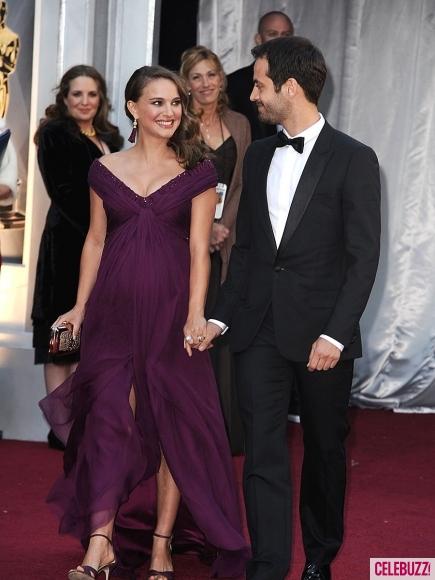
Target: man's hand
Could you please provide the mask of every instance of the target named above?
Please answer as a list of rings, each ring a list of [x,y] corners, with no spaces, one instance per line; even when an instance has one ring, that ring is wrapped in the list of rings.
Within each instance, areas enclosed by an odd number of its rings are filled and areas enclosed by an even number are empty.
[[[319,337],[313,344],[311,350],[307,367],[309,371],[321,370],[325,371],[335,367],[339,360],[341,355],[341,350],[327,340]]]
[[[198,348],[199,351],[203,351],[209,348],[213,347],[212,341],[222,333],[222,329],[217,325],[211,322],[207,322],[205,338],[201,343]]]

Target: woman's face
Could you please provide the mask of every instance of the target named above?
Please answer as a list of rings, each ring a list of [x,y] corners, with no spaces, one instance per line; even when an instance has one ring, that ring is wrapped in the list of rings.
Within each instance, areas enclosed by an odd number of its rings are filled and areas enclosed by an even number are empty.
[[[190,70],[187,81],[195,104],[201,106],[206,106],[212,104],[217,103],[220,91],[223,85],[223,82],[219,71],[211,60],[203,60],[198,63]]]
[[[92,122],[98,110],[100,103],[99,89],[97,83],[93,78],[85,76],[80,76],[70,81],[69,90],[64,102],[67,108],[69,115],[79,124],[88,124]]]
[[[168,139],[173,135],[179,126],[181,121],[183,112],[181,99],[176,85],[169,79],[161,78],[150,81],[144,88],[140,97],[137,102],[129,101],[128,106],[130,111],[137,120],[140,130],[139,135],[146,134],[157,137]]]

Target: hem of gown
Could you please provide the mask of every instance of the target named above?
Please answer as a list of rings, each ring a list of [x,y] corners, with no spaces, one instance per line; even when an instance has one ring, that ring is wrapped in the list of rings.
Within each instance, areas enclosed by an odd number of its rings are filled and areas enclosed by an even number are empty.
[[[210,567],[210,578],[240,578],[245,572],[246,563],[251,558],[251,549],[247,546],[234,551],[228,550],[220,550],[206,541],[202,542],[192,537],[190,541],[182,540],[178,542],[175,536],[173,543],[173,553],[182,555],[186,554],[196,555],[200,561]],[[105,525],[115,518],[114,539],[115,552],[119,561],[117,568],[121,571],[122,577],[133,578],[136,571],[148,561],[151,550],[151,542],[147,547],[143,546],[140,559],[135,566],[123,565],[117,546],[118,534],[116,528],[117,509],[113,511],[106,522],[102,521],[101,526]],[[48,498],[47,503],[51,511],[59,520],[59,526],[58,530],[60,535],[67,535],[76,539],[86,548],[89,535],[84,536],[76,529],[62,526],[62,520],[66,510],[53,499]],[[120,503],[121,506],[127,503],[130,496],[136,487],[147,482],[154,477],[156,472],[142,479]],[[204,534],[193,518],[190,514],[199,531]],[[81,520],[86,520],[90,516],[84,516]],[[150,537],[153,532],[150,528]]]
[[[49,506],[60,520],[59,533],[73,536],[84,544],[92,531],[90,527],[92,514],[101,512],[105,515],[94,528],[109,523],[115,516],[114,542],[117,555],[124,566],[127,564],[132,569],[138,569],[146,560],[146,551],[151,549],[152,532],[155,527],[155,510],[156,502],[155,479],[159,463],[150,458],[139,471],[119,493],[107,497],[107,506],[98,505],[98,509],[88,513],[81,512],[80,517],[75,516],[80,512],[76,499],[74,473],[67,470],[54,485],[48,499]],[[201,513],[197,513],[199,520],[188,507],[191,501],[183,492],[184,486],[177,476],[177,469],[172,469],[170,453],[165,453],[165,445],[160,441],[161,447],[183,498],[182,506],[186,507],[188,516],[184,522],[184,513],[175,528],[175,536],[179,535],[180,540],[187,535],[189,542],[196,552],[204,551],[204,546],[212,546],[217,556],[212,564],[210,576],[216,578],[235,578],[243,574],[249,554],[249,550],[240,530],[238,539],[231,543],[223,536],[218,546],[206,541],[207,535],[203,530],[200,521],[204,525],[205,529],[209,528]],[[40,402],[41,409],[54,430],[60,438],[67,439],[70,433],[71,421],[71,407],[62,405],[68,398],[75,377],[71,376],[50,395]],[[133,496],[137,494],[140,501],[145,500],[138,512],[143,512],[143,506],[151,506],[143,520],[136,517],[134,512],[129,512],[130,507],[139,505]],[[59,404],[68,413],[55,413]],[[77,442],[72,441],[72,451]],[[68,465],[68,444],[66,457]],[[174,543],[177,547],[177,536]]]

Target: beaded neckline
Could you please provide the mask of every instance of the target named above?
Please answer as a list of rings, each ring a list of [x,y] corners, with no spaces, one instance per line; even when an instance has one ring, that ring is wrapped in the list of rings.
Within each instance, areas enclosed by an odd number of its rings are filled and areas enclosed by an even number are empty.
[[[191,169],[187,169],[183,171],[169,180],[161,186],[154,191],[149,194],[145,196],[141,195],[137,193],[98,159],[94,160],[97,162],[99,166],[103,168],[106,172],[109,175],[115,180],[126,188],[134,197],[139,199],[146,200],[151,197],[165,189],[171,189],[176,186],[180,179],[186,175],[194,175],[200,171],[204,167],[209,165],[213,163],[208,159],[204,160]]]

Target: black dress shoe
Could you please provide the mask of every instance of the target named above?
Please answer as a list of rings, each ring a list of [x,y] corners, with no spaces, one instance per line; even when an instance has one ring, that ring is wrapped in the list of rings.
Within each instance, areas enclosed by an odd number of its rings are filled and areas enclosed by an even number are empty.
[[[331,580],[331,576],[330,569],[329,565],[320,566],[316,564],[311,563],[307,563],[302,574],[301,580]]]

